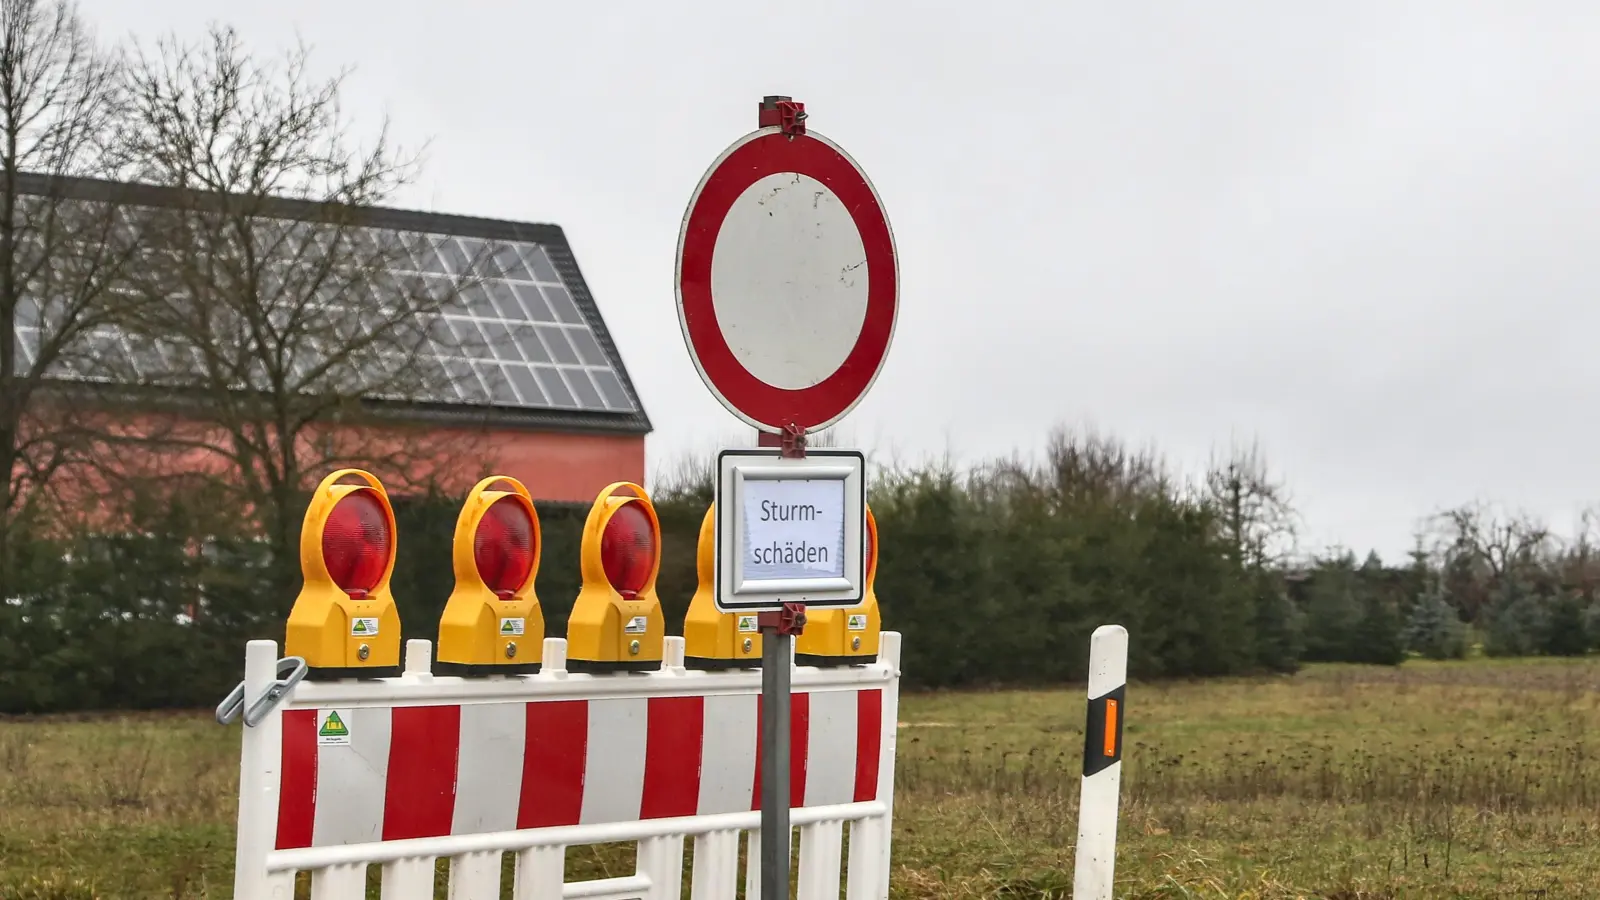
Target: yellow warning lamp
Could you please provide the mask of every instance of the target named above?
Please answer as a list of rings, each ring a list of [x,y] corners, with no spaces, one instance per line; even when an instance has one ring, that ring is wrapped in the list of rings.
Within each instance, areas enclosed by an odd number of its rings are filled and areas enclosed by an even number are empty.
[[[658,517],[644,489],[634,483],[616,482],[601,490],[586,519],[581,546],[582,585],[568,622],[568,670],[576,672],[644,671],[658,669],[663,655],[664,620],[656,590],[661,541]],[[626,489],[632,496],[618,495]]]
[[[396,523],[386,491],[376,477],[360,469],[342,469],[329,474],[314,491],[303,522],[300,551],[304,583],[287,620],[285,654],[305,658],[308,679],[372,678],[400,675],[400,619],[389,588],[395,556]]]
[[[542,612],[534,590],[541,549],[540,523],[530,493],[520,481],[506,476],[492,476],[479,482],[469,493],[459,515],[453,541],[454,589],[441,615],[435,672],[448,675],[529,674],[539,672],[544,631]]]
[[[878,553],[878,536],[874,517],[868,505],[865,511],[867,532],[865,536],[866,554],[865,586],[862,604],[855,609],[829,609],[807,610],[805,629],[796,639],[795,649],[796,665],[831,667],[868,664],[877,661],[881,622],[874,586]]]
[[[714,596],[715,584],[714,554],[715,546],[715,503],[706,512],[699,532],[697,558],[698,586],[689,606],[684,623],[685,663],[686,668],[705,670],[741,668],[761,668],[762,638],[758,630],[758,618],[754,612],[721,613],[716,609]]]

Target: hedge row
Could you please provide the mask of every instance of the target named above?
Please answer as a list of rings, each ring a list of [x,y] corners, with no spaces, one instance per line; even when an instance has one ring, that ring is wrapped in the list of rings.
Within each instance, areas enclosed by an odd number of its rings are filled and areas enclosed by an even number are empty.
[[[1132,632],[1130,668],[1134,677],[1205,676],[1296,668],[1304,649],[1303,613],[1276,574],[1243,567],[1209,504],[1173,490],[1137,463],[1112,453],[1078,454],[1031,468],[1012,465],[971,474],[940,467],[878,474],[870,498],[882,545],[876,586],[886,628],[902,632],[907,686],[932,688],[1074,681],[1084,678],[1089,633],[1098,625],[1117,621]],[[145,517],[138,535],[80,537],[70,541],[33,541],[18,550],[12,599],[0,607],[0,712],[211,706],[240,678],[244,641],[261,637],[280,640],[298,577],[298,560],[272,560],[258,542],[215,540],[196,553],[194,514],[169,502]],[[405,637],[434,638],[437,620],[451,588],[450,543],[460,498],[435,497],[398,505],[400,555],[393,583]],[[657,493],[665,553],[658,585],[670,633],[678,633],[695,583],[695,542],[711,494],[706,483],[693,483]],[[586,507],[541,503],[542,561],[536,585],[550,635],[561,635],[579,586],[578,547]],[[179,622],[196,600],[204,600],[197,621]]]

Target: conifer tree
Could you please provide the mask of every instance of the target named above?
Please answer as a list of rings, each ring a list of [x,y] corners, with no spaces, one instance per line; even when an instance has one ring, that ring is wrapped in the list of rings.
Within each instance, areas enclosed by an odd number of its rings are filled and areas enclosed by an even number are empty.
[[[1528,656],[1539,652],[1548,634],[1549,617],[1546,605],[1519,579],[1507,576],[1493,591],[1487,617],[1486,652],[1492,656]]]
[[[1458,659],[1465,656],[1466,646],[1465,627],[1454,607],[1449,603],[1442,583],[1437,583],[1417,597],[1405,630],[1405,643],[1407,648],[1429,659]]]

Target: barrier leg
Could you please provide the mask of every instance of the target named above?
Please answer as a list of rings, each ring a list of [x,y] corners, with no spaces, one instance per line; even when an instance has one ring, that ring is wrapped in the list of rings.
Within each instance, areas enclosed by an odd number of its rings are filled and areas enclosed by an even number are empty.
[[[735,831],[715,831],[695,838],[690,900],[733,900],[737,894],[738,848],[739,833]]]
[[[880,873],[887,855],[884,848],[889,819],[877,817],[851,822],[849,829],[848,859],[846,875],[846,900],[883,900],[878,893],[884,881]]]
[[[753,830],[746,833],[745,894],[746,900],[760,897],[761,882],[760,877],[761,840],[759,830]]]
[[[380,883],[382,900],[432,900],[434,893],[435,857],[430,857],[398,859],[383,866]]]
[[[312,900],[363,900],[366,894],[366,864],[339,864],[316,870],[312,874],[310,895]]]
[[[565,848],[558,846],[533,848],[518,853],[514,873],[513,900],[552,900],[563,896]]]
[[[801,827],[800,860],[797,892],[799,900],[838,900],[840,892],[841,860],[843,845],[843,822],[825,821]]]
[[[637,854],[637,872],[650,878],[649,900],[681,900],[682,888],[682,868],[684,844],[684,836],[662,836],[643,840],[638,843]]]
[[[449,900],[499,900],[502,853],[496,851],[464,854],[450,859]]]
[[[1087,691],[1088,703],[1073,900],[1108,900],[1112,898],[1119,799],[1128,645],[1127,630],[1118,624],[1098,627],[1091,637],[1090,667]]]

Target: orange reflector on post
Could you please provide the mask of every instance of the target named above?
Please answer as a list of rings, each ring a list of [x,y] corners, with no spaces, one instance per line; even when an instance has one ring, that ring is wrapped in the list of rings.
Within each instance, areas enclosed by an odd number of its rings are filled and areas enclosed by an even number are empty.
[[[1126,685],[1122,684],[1107,692],[1088,701],[1086,726],[1084,733],[1083,760],[1085,778],[1091,776],[1119,762],[1121,758],[1123,730],[1122,711],[1125,698]]]

